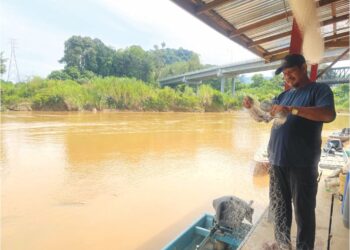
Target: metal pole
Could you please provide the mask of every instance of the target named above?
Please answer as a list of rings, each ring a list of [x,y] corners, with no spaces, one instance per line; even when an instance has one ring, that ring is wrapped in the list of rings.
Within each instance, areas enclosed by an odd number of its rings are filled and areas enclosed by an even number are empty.
[[[331,199],[331,204],[330,217],[329,224],[328,237],[327,250],[331,249],[330,248],[330,242],[332,237],[331,232],[332,219],[333,211],[334,198],[335,194],[333,192]]]
[[[349,48],[347,49],[338,57],[329,65],[324,69],[317,75],[317,79],[319,78],[327,71],[337,62],[345,55],[349,52]]]

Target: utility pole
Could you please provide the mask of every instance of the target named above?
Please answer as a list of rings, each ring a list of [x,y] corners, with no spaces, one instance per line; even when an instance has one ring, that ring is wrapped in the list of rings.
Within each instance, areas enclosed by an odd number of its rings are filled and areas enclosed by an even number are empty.
[[[19,70],[18,69],[16,57],[15,51],[16,45],[16,41],[15,39],[11,39],[10,41],[11,45],[11,53],[9,62],[8,71],[7,81],[9,81],[11,76],[11,75],[15,73],[17,77],[17,82],[20,82]],[[13,65],[15,68],[15,72],[12,72],[13,68],[12,70]]]

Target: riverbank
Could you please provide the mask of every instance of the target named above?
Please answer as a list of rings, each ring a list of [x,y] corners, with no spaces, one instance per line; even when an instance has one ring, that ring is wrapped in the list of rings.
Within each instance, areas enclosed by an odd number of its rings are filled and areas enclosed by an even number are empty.
[[[8,82],[0,82],[1,108],[2,111],[10,110],[15,111],[87,111],[94,112],[106,110],[117,110],[151,112],[222,112],[236,110],[242,108],[242,101],[244,96],[248,95],[259,101],[272,99],[284,90],[278,83],[281,79],[264,80],[263,78],[256,77],[256,81],[249,84],[237,83],[234,96],[232,93],[232,88],[223,93],[209,84],[203,84],[195,87],[193,86],[182,84],[176,86],[160,88],[154,84],[144,82],[131,78],[123,78],[111,77],[99,78],[97,77],[86,83],[80,83],[70,80],[55,80],[35,78],[28,82],[15,84]],[[343,84],[332,88],[334,94],[336,109],[343,112],[349,111],[349,98],[348,84]]]
[[[128,110],[110,109],[96,110],[98,109],[86,110],[46,110],[18,109],[10,109],[0,110],[0,113],[8,113],[29,112],[53,112],[74,113],[230,113],[241,112],[245,110],[242,108],[236,108],[238,109],[233,109],[222,111],[207,111],[203,110],[191,111],[165,111],[149,110],[145,111],[139,110]],[[346,111],[336,111],[338,117],[339,116],[349,116],[350,114],[350,110]]]

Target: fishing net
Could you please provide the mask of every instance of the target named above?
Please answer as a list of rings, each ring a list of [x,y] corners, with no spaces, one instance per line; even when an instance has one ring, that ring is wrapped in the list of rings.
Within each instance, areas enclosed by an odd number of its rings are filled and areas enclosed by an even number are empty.
[[[291,201],[288,202],[284,200],[281,189],[282,187],[277,176],[275,169],[271,167],[269,171],[270,173],[270,187],[269,192],[270,202],[269,207],[268,220],[273,223],[274,230],[277,249],[291,249],[291,239],[290,235],[291,221],[292,220],[288,221],[288,218],[292,218],[291,215],[292,212]],[[278,113],[274,116],[271,116],[269,112],[271,111],[273,104],[271,101],[264,101],[260,102],[249,97],[252,104],[248,111],[250,115],[255,121],[260,122],[267,122],[273,121],[273,127],[275,128],[285,123],[288,114],[283,112]],[[274,249],[272,246],[270,249]]]
[[[219,235],[224,235],[227,233],[232,237],[238,242],[242,242],[252,227],[252,218],[254,210],[251,206],[254,201],[247,202],[237,197],[233,196],[223,196],[214,200],[213,201],[213,206],[216,212],[214,221],[215,221],[214,227],[211,231]],[[228,245],[220,241],[215,240],[215,237],[208,237],[208,241],[201,245],[196,248],[202,250],[219,250],[223,249],[230,250],[235,250],[237,246],[233,245]],[[250,223],[244,222],[245,220]]]
[[[313,64],[319,63],[323,57],[324,49],[324,40],[322,35],[320,27],[319,19],[317,15],[317,11],[316,2],[313,0],[302,0],[304,1],[296,0],[289,0],[289,2],[291,9],[303,36],[303,55],[305,56],[306,60]]]
[[[279,183],[275,169],[272,166],[270,169],[270,188],[269,192],[270,200],[268,218],[273,224],[274,228],[275,236],[279,249],[290,249],[291,244],[290,231],[291,225],[291,221],[288,221],[287,218],[291,218],[290,213],[292,213],[291,203],[284,200],[281,189],[281,184]]]
[[[254,99],[250,97],[247,97],[250,101],[252,103],[251,108],[247,109],[250,115],[255,121],[260,122],[265,122],[267,123],[273,120],[273,126],[276,127],[281,125],[285,123],[288,114],[284,112],[280,112],[276,113],[273,117],[270,113],[270,112],[273,106],[273,102],[269,100],[265,100],[260,103],[259,101]]]
[[[213,201],[213,206],[216,211],[215,219],[219,225],[224,227],[231,228],[235,228],[240,227],[244,219],[252,223],[252,217],[254,210],[251,205],[254,201],[247,202],[237,197],[233,196],[223,196]]]

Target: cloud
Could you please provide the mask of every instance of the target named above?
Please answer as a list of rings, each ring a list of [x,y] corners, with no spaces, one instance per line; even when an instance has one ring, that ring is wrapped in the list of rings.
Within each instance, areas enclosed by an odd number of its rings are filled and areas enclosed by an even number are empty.
[[[116,48],[124,48],[131,45],[139,45],[147,50],[152,49],[153,45],[165,42],[168,48],[182,48],[194,51],[200,55],[201,62],[205,64],[225,64],[255,58],[256,56],[239,46],[182,9],[169,0],[132,1],[128,0],[77,0],[68,5],[54,0],[50,2],[39,0],[32,4],[15,1],[2,2],[0,13],[2,18],[1,27],[0,47],[6,57],[10,57],[10,39],[15,38],[17,42],[17,47],[16,51],[18,67],[21,75],[36,75],[45,76],[55,69],[59,69],[64,66],[57,61],[63,56],[64,48],[64,42],[73,35],[89,36],[93,38],[98,38],[107,45]]]
[[[176,48],[181,47],[192,50],[201,55],[202,63],[213,64],[225,64],[249,59],[258,58],[255,55],[222,35],[170,1],[159,0],[139,1],[136,4],[134,1],[122,0],[115,1],[113,0],[99,0],[98,2],[116,14],[128,20],[131,26],[142,30],[150,34],[148,40],[150,45],[161,43],[163,40],[167,45],[167,47]]]

